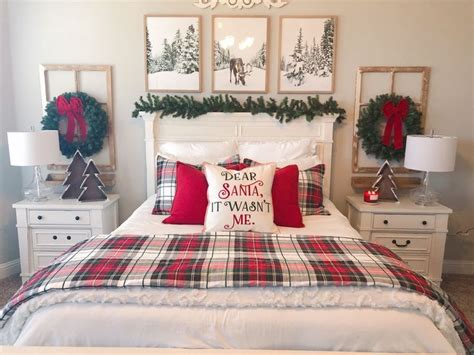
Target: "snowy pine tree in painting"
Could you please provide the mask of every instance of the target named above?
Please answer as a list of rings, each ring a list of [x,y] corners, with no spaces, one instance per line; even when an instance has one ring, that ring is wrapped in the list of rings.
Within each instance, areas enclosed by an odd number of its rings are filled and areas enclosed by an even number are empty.
[[[152,73],[152,68],[154,63],[153,63],[151,47],[151,43],[149,39],[149,35],[148,28],[146,28],[146,50],[147,68],[147,73]]]
[[[334,31],[334,20],[326,20],[324,24],[324,31],[323,35],[321,39],[321,69],[322,71],[321,76],[327,76],[332,74],[333,61]]]
[[[305,64],[303,52],[303,43],[302,45],[303,38],[302,29],[300,28],[294,49],[292,55],[290,55],[290,61],[288,64],[288,70],[286,74],[286,78],[295,85],[299,86],[303,84],[305,76]]]
[[[282,36],[281,40],[282,54],[280,61],[280,90],[291,92],[332,92],[333,59],[334,55],[335,18],[284,18],[282,24]]]
[[[179,64],[176,69],[177,69],[178,73],[189,74],[199,71],[199,44],[198,35],[194,27],[195,26],[190,25],[186,32],[185,38],[182,43],[182,48],[180,52]]]
[[[181,36],[181,31],[178,29],[176,32],[172,45],[172,51],[173,55],[176,59],[175,61],[178,68],[181,64],[181,59],[183,42]]]
[[[217,41],[215,41],[214,46],[214,70],[228,69],[229,68],[230,58],[230,53],[229,49],[225,49],[221,47],[220,43]]]
[[[266,60],[266,47],[265,43],[263,43],[260,49],[257,53],[253,60],[252,60],[250,64],[254,67],[258,68],[263,69],[265,68]]]
[[[200,78],[199,74],[200,66],[200,50],[199,17],[174,17],[148,16],[146,21],[146,45],[148,84],[148,90],[199,91],[200,85]]]

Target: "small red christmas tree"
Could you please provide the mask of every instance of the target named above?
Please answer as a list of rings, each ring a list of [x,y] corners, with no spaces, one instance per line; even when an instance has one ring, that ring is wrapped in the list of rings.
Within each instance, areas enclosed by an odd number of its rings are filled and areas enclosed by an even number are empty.
[[[77,150],[74,155],[70,164],[67,169],[67,176],[62,185],[67,185],[67,187],[61,196],[61,199],[74,199],[78,198],[82,191],[81,186],[84,179],[83,174],[87,164],[79,150]]]
[[[397,187],[393,179],[394,174],[387,159],[380,168],[377,173],[378,178],[377,179],[372,186],[372,188],[379,193],[379,200],[385,200],[400,201],[396,193]]]
[[[100,173],[92,160],[90,160],[83,174],[85,178],[80,187],[83,191],[77,199],[82,202],[89,201],[99,201],[106,200],[108,196],[104,193],[103,189],[105,186],[99,177]]]

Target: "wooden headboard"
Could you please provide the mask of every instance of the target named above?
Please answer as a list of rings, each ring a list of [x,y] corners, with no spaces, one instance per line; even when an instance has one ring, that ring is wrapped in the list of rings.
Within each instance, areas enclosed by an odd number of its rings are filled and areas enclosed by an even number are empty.
[[[292,140],[300,138],[311,138],[314,143],[316,152],[326,167],[326,172],[324,178],[324,194],[330,197],[331,185],[332,149],[333,141],[333,128],[337,115],[327,115],[323,117],[318,117],[314,122],[308,122],[303,119],[295,120],[289,123],[280,124],[276,119],[266,114],[253,115],[249,113],[211,113],[189,120],[171,117],[165,117],[160,119],[158,114],[141,112],[140,116],[145,122],[146,170],[147,197],[155,193],[156,179],[156,169],[155,160],[161,144],[168,142],[210,142],[234,140],[239,141],[277,141]]]

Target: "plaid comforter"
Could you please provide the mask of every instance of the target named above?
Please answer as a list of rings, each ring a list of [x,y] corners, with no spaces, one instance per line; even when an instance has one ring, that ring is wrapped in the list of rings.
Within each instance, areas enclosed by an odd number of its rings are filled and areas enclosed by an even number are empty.
[[[38,271],[16,293],[0,314],[0,322],[2,326],[16,309],[25,301],[49,291],[85,288],[160,287],[191,288],[258,287],[292,287],[333,286],[382,287],[395,288],[418,293],[438,302],[448,313],[468,353],[474,351],[474,330],[464,315],[441,289],[405,265],[393,252],[382,246],[356,239],[333,237],[272,235],[268,234],[235,232],[182,235],[99,235],[76,245],[43,269]]]

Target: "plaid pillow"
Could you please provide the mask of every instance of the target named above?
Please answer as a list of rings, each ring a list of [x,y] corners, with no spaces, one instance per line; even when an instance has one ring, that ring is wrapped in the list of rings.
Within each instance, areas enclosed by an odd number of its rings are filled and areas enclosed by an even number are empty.
[[[156,191],[157,193],[156,199],[152,214],[160,215],[169,214],[172,206],[176,190],[176,171],[177,161],[167,159],[159,155],[158,154],[156,163],[157,167]],[[224,167],[239,163],[240,159],[239,155],[234,155],[218,163],[217,165]],[[192,165],[201,171],[202,165]]]
[[[302,215],[330,215],[329,211],[325,210],[323,203],[323,180],[325,169],[325,164],[319,164],[309,169],[299,171],[299,187],[298,191],[299,197],[299,205]],[[252,166],[260,164],[250,159],[244,159],[244,164]]]

